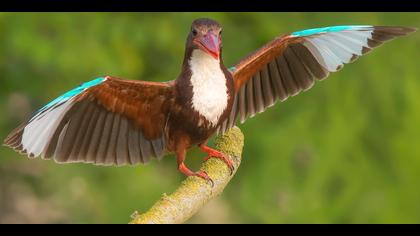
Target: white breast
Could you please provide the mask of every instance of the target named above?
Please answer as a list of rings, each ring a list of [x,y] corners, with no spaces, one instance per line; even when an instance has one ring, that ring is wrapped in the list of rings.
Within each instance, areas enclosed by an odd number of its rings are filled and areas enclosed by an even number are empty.
[[[191,83],[193,91],[192,102],[193,109],[206,118],[214,126],[217,124],[220,117],[227,106],[228,100],[228,94],[225,76],[220,67],[220,62],[201,50],[193,50],[189,63],[192,74],[191,77]]]

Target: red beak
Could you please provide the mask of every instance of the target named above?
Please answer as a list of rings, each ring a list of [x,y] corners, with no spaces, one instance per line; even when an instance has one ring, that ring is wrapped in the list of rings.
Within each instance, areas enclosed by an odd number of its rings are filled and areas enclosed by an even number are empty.
[[[193,41],[199,46],[199,47],[213,57],[218,60],[220,55],[220,41],[218,36],[213,34],[212,32],[208,32],[208,33],[199,39]]]

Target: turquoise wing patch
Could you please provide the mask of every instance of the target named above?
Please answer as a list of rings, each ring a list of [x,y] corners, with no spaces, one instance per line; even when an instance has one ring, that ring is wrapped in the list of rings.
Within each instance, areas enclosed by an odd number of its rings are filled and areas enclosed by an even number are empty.
[[[58,97],[52,101],[47,104],[38,111],[38,113],[43,111],[55,105],[56,104],[61,103],[81,93],[82,92],[86,89],[97,85],[105,81],[105,77],[100,77],[98,78],[97,78],[88,82],[84,83],[77,87],[69,91]]]
[[[335,26],[318,28],[310,29],[294,32],[290,35],[298,37],[308,36],[321,33],[333,32],[337,32],[347,30],[354,30],[366,28],[370,28],[373,26],[365,25],[345,25],[341,26]]]

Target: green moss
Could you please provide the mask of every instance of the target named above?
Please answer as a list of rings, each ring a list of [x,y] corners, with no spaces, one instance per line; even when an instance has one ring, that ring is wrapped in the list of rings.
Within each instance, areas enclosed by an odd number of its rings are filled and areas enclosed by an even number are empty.
[[[131,223],[137,224],[152,223],[177,223],[186,221],[207,202],[214,197],[220,194],[233,176],[225,163],[219,159],[213,158],[204,163],[201,170],[207,172],[214,182],[213,187],[204,180],[196,177],[189,177],[181,183],[180,187],[171,195],[163,194],[162,197],[150,210],[143,214],[135,216],[135,218]],[[242,150],[244,141],[244,137],[239,128],[234,127],[226,133],[216,138],[216,148],[222,152],[232,156],[236,170],[240,163]]]
[[[216,148],[222,152],[231,155],[235,157],[240,157],[241,155],[244,143],[244,136],[240,129],[238,127],[234,126],[234,127],[224,134],[219,136],[215,139]]]

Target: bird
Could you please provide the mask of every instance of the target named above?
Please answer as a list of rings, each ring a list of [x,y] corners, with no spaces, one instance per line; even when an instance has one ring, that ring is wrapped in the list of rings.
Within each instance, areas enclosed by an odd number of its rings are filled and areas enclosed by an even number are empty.
[[[233,172],[234,166],[230,156],[208,146],[208,141],[213,135],[225,133],[238,122],[242,123],[259,113],[274,105],[311,88],[315,83],[328,77],[331,72],[339,71],[344,65],[352,62],[385,42],[415,32],[415,28],[397,26],[341,25],[303,30],[285,34],[277,37],[242,59],[236,64],[229,68],[224,65],[222,54],[222,26],[215,20],[207,18],[199,18],[192,22],[186,41],[183,62],[178,76],[166,82],[153,82],[138,80],[128,80],[108,75],[86,82],[56,98],[38,110],[29,118],[9,134],[4,141],[5,145],[30,158],[52,159],[59,163],[90,163],[98,165],[135,165],[139,163],[147,163],[153,158],[160,159],[169,154],[175,154],[178,170],[187,176],[196,176],[212,183],[211,179],[205,171],[192,171],[184,163],[189,149],[198,146],[206,155],[205,160],[212,158],[220,158]]]

